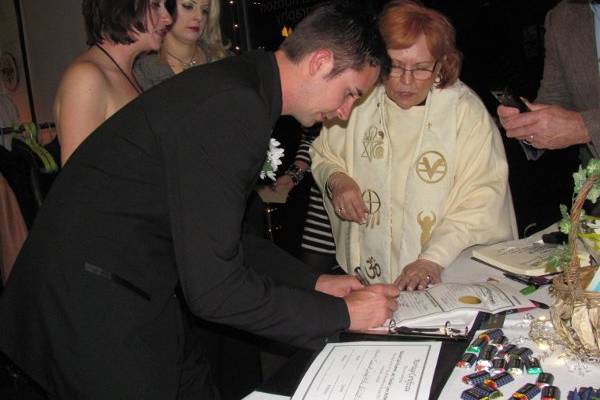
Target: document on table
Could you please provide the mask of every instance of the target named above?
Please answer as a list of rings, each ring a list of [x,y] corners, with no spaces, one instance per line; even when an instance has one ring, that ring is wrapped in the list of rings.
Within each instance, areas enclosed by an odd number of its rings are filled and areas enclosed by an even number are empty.
[[[403,325],[410,326],[435,326],[446,321],[454,323],[453,319],[461,320],[466,318],[475,317],[478,311],[496,313],[516,308],[531,307],[533,306],[526,297],[510,286],[500,283],[483,282],[466,284],[458,283],[444,283],[433,286],[423,291],[402,291],[397,299],[399,307],[393,317],[397,326]]]
[[[428,399],[434,372],[441,346],[440,342],[351,342],[327,344],[311,365],[294,394],[291,400],[359,400]]]

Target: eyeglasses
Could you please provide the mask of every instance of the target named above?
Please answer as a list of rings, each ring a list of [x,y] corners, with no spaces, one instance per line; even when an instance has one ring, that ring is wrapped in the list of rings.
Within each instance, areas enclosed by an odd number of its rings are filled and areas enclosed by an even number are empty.
[[[423,68],[408,69],[398,65],[392,65],[390,68],[389,76],[394,77],[402,77],[406,73],[411,73],[413,78],[417,80],[425,80],[431,78],[436,67],[438,62],[436,61],[431,69]]]

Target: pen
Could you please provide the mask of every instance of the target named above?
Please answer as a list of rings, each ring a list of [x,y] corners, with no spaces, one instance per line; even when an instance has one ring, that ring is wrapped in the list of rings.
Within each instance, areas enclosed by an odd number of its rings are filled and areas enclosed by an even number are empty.
[[[354,271],[359,282],[364,286],[370,286],[370,283],[368,279],[363,275],[362,270],[360,266],[356,267],[355,267]]]
[[[523,276],[506,272],[505,271],[504,276],[508,279],[522,283],[526,285],[535,285],[534,281],[533,283],[530,277]]]
[[[532,299],[528,300],[539,308],[544,309],[549,309],[549,306],[547,304],[534,300],[530,300]]]
[[[528,285],[534,285],[537,289],[541,286],[552,284],[553,280],[547,276],[530,276],[508,273],[509,272],[505,273],[504,272],[504,276],[509,279]]]
[[[549,309],[549,307],[547,304],[533,300],[530,299],[529,301],[534,304],[534,307],[529,307],[519,308],[508,310],[505,313],[506,315],[516,313],[524,312],[532,310],[537,308],[544,309]]]

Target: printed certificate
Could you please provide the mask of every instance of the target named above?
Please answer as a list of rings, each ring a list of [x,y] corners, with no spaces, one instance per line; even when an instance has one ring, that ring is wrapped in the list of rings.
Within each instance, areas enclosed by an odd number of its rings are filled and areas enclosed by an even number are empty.
[[[348,342],[327,344],[312,364],[302,380],[291,400],[357,400],[428,399],[434,372],[441,346],[440,342]]]

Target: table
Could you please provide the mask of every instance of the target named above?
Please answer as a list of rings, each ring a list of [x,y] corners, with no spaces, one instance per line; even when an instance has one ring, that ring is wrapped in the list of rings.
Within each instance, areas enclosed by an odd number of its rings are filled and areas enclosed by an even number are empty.
[[[430,394],[430,399],[460,399],[460,393],[468,387],[460,379],[470,371],[453,368],[456,362],[464,351],[468,342],[460,342],[444,341],[436,369],[435,375]],[[524,285],[505,278],[502,271],[471,258],[472,249],[467,249],[442,273],[443,282],[482,282],[491,279],[507,283],[520,290]],[[291,396],[315,355],[311,351],[301,350],[274,376],[258,388],[254,396],[261,392],[271,393],[286,396]],[[564,362],[557,354],[542,361],[542,365],[546,371],[555,374],[555,385],[560,387],[563,393],[562,398],[566,398],[568,391],[573,389],[577,386],[597,386],[600,381],[600,368],[594,367],[588,372],[584,374],[579,370],[569,371]],[[505,333],[511,340],[528,338],[528,328],[524,323],[525,313],[507,315],[504,327]],[[528,298],[550,305],[552,302],[547,285],[532,293]],[[505,398],[509,398],[513,391],[530,381],[536,381],[530,376],[523,376],[522,378],[506,386],[503,391]],[[530,312],[531,316],[536,318],[548,314],[548,310],[537,309]],[[367,339],[348,334],[342,334],[341,340],[354,340]],[[526,341],[519,346],[530,346],[535,354],[539,351],[531,341]]]

